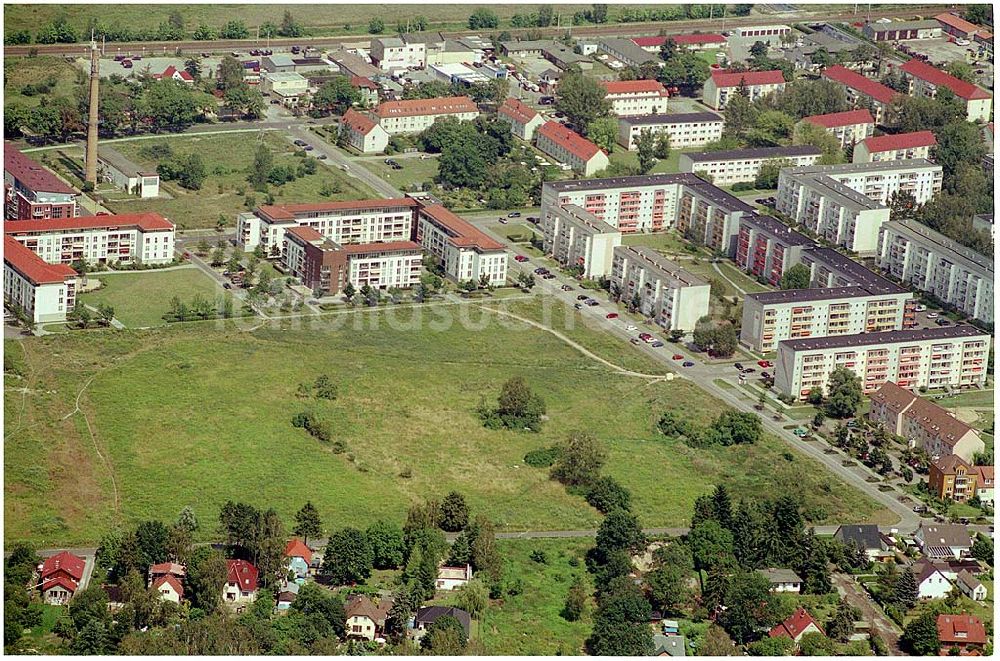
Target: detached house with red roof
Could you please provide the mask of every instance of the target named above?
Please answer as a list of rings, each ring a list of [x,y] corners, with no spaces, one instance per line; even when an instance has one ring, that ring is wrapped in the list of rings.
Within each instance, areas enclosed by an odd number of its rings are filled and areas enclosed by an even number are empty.
[[[844,87],[846,92],[849,103],[857,107],[869,108],[874,116],[876,125],[889,122],[888,111],[893,98],[898,92],[880,83],[838,64],[827,68],[823,72],[823,77]]]
[[[825,635],[822,629],[810,614],[804,608],[799,607],[791,616],[771,629],[768,634],[770,638],[785,637],[791,638],[797,644],[806,633],[819,633]]]
[[[546,120],[534,109],[519,100],[509,96],[498,109],[498,114],[500,118],[509,122],[511,126],[511,132],[517,137],[527,142],[531,142],[534,138],[535,132]]]
[[[650,115],[666,113],[667,107],[667,102],[669,95],[666,89],[658,80],[633,80],[631,81],[605,81],[601,83],[606,91],[606,99],[612,103],[612,113],[620,116],[627,115]]]
[[[160,577],[153,582],[151,587],[160,595],[161,600],[169,601],[179,605],[184,593],[182,583],[174,576],[169,574]]]
[[[536,145],[540,150],[556,160],[569,166],[575,171],[585,176],[589,176],[608,167],[609,163],[607,154],[595,144],[559,123],[549,120],[536,131]]]
[[[34,221],[13,221],[5,223],[3,232],[34,252],[49,264],[69,264],[79,260],[103,264],[122,263],[165,264],[173,261],[175,225],[154,211],[134,214],[80,217],[60,220]]]
[[[365,154],[385,152],[389,141],[389,133],[380,125],[366,115],[353,109],[347,109],[341,120],[341,131],[346,132],[348,142],[352,147]]]
[[[438,118],[455,117],[461,121],[472,121],[479,116],[478,106],[469,96],[458,96],[456,97],[387,101],[380,104],[375,111],[375,116],[382,127],[391,135],[421,132],[433,124]]]
[[[313,553],[309,547],[301,540],[296,538],[289,541],[287,545],[284,553],[289,569],[295,572],[296,576],[303,579],[308,573],[313,557]]]
[[[253,565],[245,560],[227,559],[226,563],[227,567],[227,577],[222,594],[223,601],[227,603],[249,603],[255,601],[258,584],[258,569]]]
[[[952,91],[958,98],[962,100],[966,108],[966,120],[974,122],[985,122],[989,121],[992,105],[992,96],[986,91],[971,83],[961,80],[922,61],[914,59],[903,64],[899,68],[905,75],[910,83],[910,94],[914,96],[919,95],[934,98],[939,88],[946,88]]]
[[[930,149],[937,144],[934,134],[930,131],[919,131],[908,133],[870,137],[855,145],[852,161],[857,163],[917,159],[928,159],[930,155]]]
[[[21,311],[33,323],[56,322],[65,321],[67,313],[75,309],[76,273],[70,266],[49,264],[9,235],[4,237],[4,303]]]
[[[182,69],[180,70],[172,65],[166,68],[163,72],[156,74],[152,74],[153,80],[173,80],[184,83],[193,85],[195,81],[192,75],[187,71]]]
[[[713,109],[718,110],[724,108],[731,96],[741,89],[745,89],[749,99],[753,101],[770,93],[784,90],[785,81],[781,70],[736,72],[724,70],[713,70],[709,79],[705,83],[703,89],[703,102]]]
[[[62,551],[46,559],[42,566],[40,574],[42,596],[45,603],[52,605],[59,605],[67,603],[79,588],[83,579],[86,564],[85,560],[66,551]]]
[[[855,110],[804,117],[803,121],[822,127],[837,137],[842,147],[854,145],[873,135],[875,120],[868,109],[857,109]]]
[[[981,655],[988,641],[986,630],[982,622],[978,618],[968,615],[960,615],[940,614],[937,619],[938,638],[941,643],[941,655],[950,655],[953,649],[957,649],[960,655]]]
[[[70,218],[78,215],[77,192],[40,164],[23,154],[12,143],[4,142],[4,185],[5,191],[4,220],[38,220],[52,218]]]

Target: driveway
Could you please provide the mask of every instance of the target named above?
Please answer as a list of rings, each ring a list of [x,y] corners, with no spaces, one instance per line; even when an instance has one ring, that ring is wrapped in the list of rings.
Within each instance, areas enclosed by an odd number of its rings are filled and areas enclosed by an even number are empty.
[[[863,587],[850,575],[839,573],[831,574],[831,580],[834,586],[847,603],[860,609],[862,613],[862,619],[869,623],[875,633],[888,645],[891,655],[902,655],[899,646],[899,638],[902,633],[901,629],[894,623],[870,597]]]

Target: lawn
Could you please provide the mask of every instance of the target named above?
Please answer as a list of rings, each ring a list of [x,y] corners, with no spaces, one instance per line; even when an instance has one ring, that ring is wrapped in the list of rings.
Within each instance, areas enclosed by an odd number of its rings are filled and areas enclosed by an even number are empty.
[[[166,324],[161,317],[169,311],[171,299],[175,296],[187,304],[199,293],[211,302],[223,294],[223,289],[195,266],[186,268],[158,271],[106,273],[97,273],[90,276],[99,279],[106,285],[101,289],[81,295],[80,301],[95,307],[101,304],[109,304],[114,307],[116,318],[129,328],[157,326]]]
[[[657,161],[650,172],[650,174],[666,173],[675,173],[679,172],[679,157],[681,153],[700,151],[697,149],[671,149],[668,158]],[[629,165],[638,168],[638,151],[627,151],[620,145],[616,145],[615,149],[609,157],[610,161]]]
[[[23,106],[31,108],[58,97],[63,97],[75,100],[85,78],[82,72],[61,57],[51,56],[38,56],[33,58],[7,58],[4,62],[4,103]],[[55,85],[48,94],[34,94],[27,97],[23,92],[26,85],[38,85],[44,83],[50,79],[55,80]]]
[[[667,231],[649,234],[622,234],[622,244],[628,246],[646,246],[662,252],[677,255],[690,256],[691,254],[688,249],[691,244],[683,239],[676,231]],[[682,265],[688,260],[682,260]]]
[[[394,160],[402,166],[402,170],[396,170],[385,164],[383,158],[358,160],[356,162],[402,191],[423,190],[425,184],[431,185],[438,172],[437,161],[436,157],[424,159],[417,157],[402,157],[396,156]]]
[[[5,540],[26,539],[41,546],[93,543],[115,522],[153,517],[171,521],[185,505],[191,505],[202,522],[202,538],[211,537],[220,506],[230,498],[277,509],[289,525],[301,503],[312,499],[328,526],[364,525],[381,516],[401,521],[410,504],[454,490],[464,492],[471,507],[496,521],[500,530],[595,528],[602,517],[583,500],[548,478],[548,471],[523,465],[525,452],[556,443],[573,430],[588,430],[608,446],[606,471],[632,491],[636,510],[645,526],[682,525],[688,521],[694,499],[724,482],[738,498],[787,491],[802,497],[805,507],[823,509],[826,522],[892,519],[888,513],[802,456],[782,458],[787,446],[770,436],[756,446],[696,449],[657,435],[654,422],[666,410],[705,424],[723,408],[688,380],[655,381],[619,373],[585,356],[550,333],[464,305],[331,315],[304,328],[300,320],[240,331],[236,323],[171,326],[152,332],[94,332],[7,341],[5,348],[26,375],[15,383],[23,391],[5,401]],[[521,375],[546,400],[548,420],[539,434],[486,430],[474,412],[481,399],[493,402],[504,379]],[[630,346],[580,325],[568,334],[591,349],[656,375],[664,370],[633,354],[623,359]],[[290,425],[291,416],[309,406],[347,448],[341,455]],[[295,397],[298,385],[325,373],[333,378],[341,394],[336,401],[306,402]],[[510,309],[527,314],[528,303],[513,303]]]
[[[208,175],[200,191],[187,191],[173,182],[161,182],[161,188],[169,197],[142,200],[128,196],[109,203],[116,213],[130,213],[142,211],[155,211],[170,219],[181,229],[215,227],[221,214],[227,225],[235,225],[235,214],[247,210],[246,194],[252,194],[257,203],[265,203],[265,194],[253,192],[246,180],[247,167],[251,164],[260,138],[271,148],[275,165],[297,165],[300,160],[293,145],[275,132],[256,133],[227,133],[200,136],[182,135],[154,140],[121,141],[113,143],[115,148],[141,165],[155,169],[159,161],[150,155],[150,148],[159,145],[168,145],[178,157],[197,152],[202,158]],[[345,173],[320,162],[316,173],[302,177],[278,187],[271,186],[276,203],[299,203],[374,198],[375,194],[365,186]],[[328,196],[320,193],[329,184],[339,191]]]

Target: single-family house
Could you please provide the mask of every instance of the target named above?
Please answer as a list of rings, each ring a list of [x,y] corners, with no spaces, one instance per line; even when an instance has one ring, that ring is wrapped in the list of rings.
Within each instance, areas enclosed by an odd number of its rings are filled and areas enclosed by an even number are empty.
[[[188,71],[182,69],[178,69],[172,65],[167,67],[162,73],[151,74],[154,80],[173,80],[187,84],[194,84],[195,81],[193,77]]]
[[[392,599],[381,599],[376,602],[366,595],[357,594],[350,596],[345,604],[346,628],[346,635],[350,638],[373,640],[382,635],[388,614],[394,604]]]
[[[296,573],[297,577],[302,578],[308,575],[313,556],[311,549],[301,540],[294,538],[287,543],[284,554],[289,569]]]
[[[768,568],[757,571],[767,578],[770,584],[772,592],[782,592],[801,593],[801,588],[802,580],[793,570],[784,568]]]
[[[184,579],[186,571],[185,566],[181,564],[173,562],[165,562],[152,565],[148,568],[147,577],[147,583],[151,585],[158,579],[164,576],[172,576],[181,582]]]
[[[293,581],[286,581],[278,592],[276,602],[276,609],[279,611],[284,611],[289,609],[291,604],[295,601],[300,590],[300,585]]]
[[[976,495],[981,503],[985,503],[992,506],[994,501],[994,466],[974,466],[977,473],[976,490]]]
[[[461,625],[467,637],[471,630],[471,616],[468,612],[458,608],[441,606],[420,607],[414,617],[414,622],[413,627],[416,637],[420,637],[427,628],[441,617],[448,616],[455,618]]]
[[[941,564],[924,559],[914,564],[909,570],[914,573],[918,589],[918,595],[920,599],[934,599],[946,597],[952,589],[952,584],[943,568]]]
[[[972,544],[968,530],[966,526],[955,524],[922,522],[913,537],[923,553],[930,558],[950,558],[959,559],[970,551]]]
[[[822,629],[809,613],[804,608],[800,607],[784,621],[775,626],[769,631],[768,635],[773,638],[785,636],[790,638],[797,644],[806,633],[817,632],[825,635]]]
[[[657,633],[653,635],[653,643],[654,647],[653,656],[660,656],[681,657],[686,656],[686,640],[684,636],[678,635],[665,635]]]
[[[471,565],[467,564],[463,567],[456,567],[444,566],[440,567],[436,583],[436,589],[447,591],[453,590],[467,584],[472,578],[472,570]]]
[[[175,576],[168,574],[161,576],[153,582],[151,587],[160,595],[161,600],[169,601],[179,605],[184,592],[182,584]]]
[[[839,526],[834,535],[835,539],[848,546],[853,545],[865,551],[869,559],[873,561],[881,561],[892,557],[893,552],[889,545],[878,529],[877,525],[871,524],[846,524]]]
[[[45,603],[52,605],[59,605],[67,603],[79,588],[83,578],[86,564],[85,560],[66,551],[62,551],[45,559],[40,574],[42,596]]]
[[[223,601],[229,603],[248,603],[255,601],[258,584],[258,570],[253,564],[241,559],[227,559],[227,579],[223,589]]]
[[[980,581],[967,570],[962,570],[957,576],[955,584],[962,593],[975,601],[982,601],[986,599],[987,595],[987,589]]]
[[[964,615],[939,614],[937,620],[938,637],[941,647],[941,653],[947,655],[953,654],[952,649],[958,649],[958,655],[981,655],[988,641],[986,631],[982,622],[976,616]]]

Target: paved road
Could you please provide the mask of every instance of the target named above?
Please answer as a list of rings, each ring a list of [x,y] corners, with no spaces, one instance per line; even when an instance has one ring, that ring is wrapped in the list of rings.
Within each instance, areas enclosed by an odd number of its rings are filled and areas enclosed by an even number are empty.
[[[354,159],[346,157],[341,151],[301,124],[291,124],[286,127],[291,140],[298,138],[315,147],[313,155],[325,154],[330,164],[344,171],[351,176],[359,180],[377,193],[387,198],[399,198],[405,194],[362,165]]]

